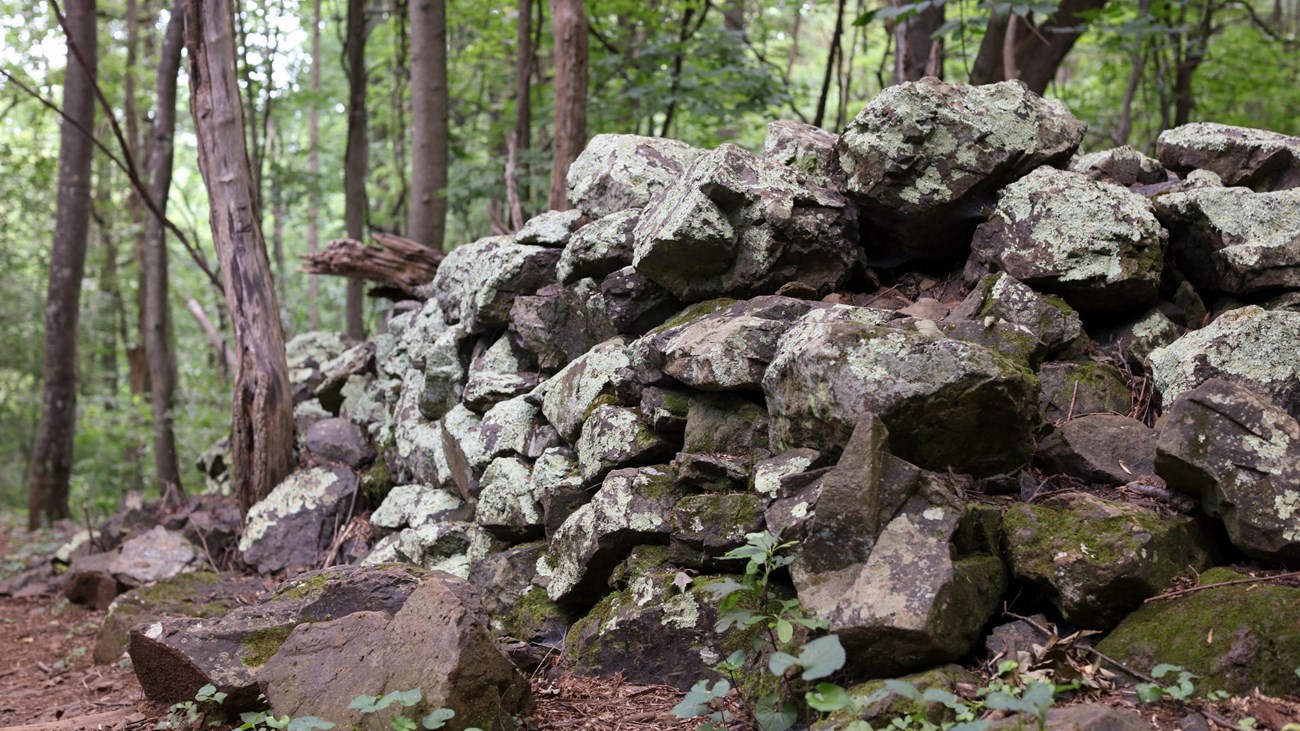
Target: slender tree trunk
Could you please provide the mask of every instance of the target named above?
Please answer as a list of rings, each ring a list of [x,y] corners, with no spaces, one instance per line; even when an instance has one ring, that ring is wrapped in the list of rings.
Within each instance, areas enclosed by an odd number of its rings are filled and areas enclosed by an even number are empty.
[[[446,222],[446,203],[445,190],[448,182],[449,108],[447,73],[447,33],[445,0],[409,0],[411,53],[410,68],[412,123],[412,172],[406,237],[441,251],[444,245]]]
[[[788,82],[792,74],[794,66],[799,56],[799,42],[802,23],[802,3],[792,3],[794,17],[791,30],[791,44],[783,77],[783,81]]]
[[[945,22],[945,11],[943,5],[929,7],[918,14],[904,20],[896,26],[897,48],[894,82],[916,81],[928,75],[940,75],[942,68],[943,42],[932,37]]]
[[[321,49],[320,28],[322,20],[321,0],[313,0],[312,23],[310,34],[311,54],[310,98],[308,113],[308,132],[309,136],[308,169],[311,180],[307,228],[307,253],[319,252],[320,160],[319,110],[317,101],[321,88]],[[319,303],[319,276],[311,273],[308,280],[308,320],[310,330],[317,330],[320,326]]]
[[[1134,41],[1134,47],[1130,55],[1130,73],[1121,107],[1121,116],[1116,130],[1113,136],[1113,140],[1116,145],[1126,145],[1132,132],[1132,110],[1136,95],[1145,71],[1146,59],[1146,36],[1138,36]],[[1150,17],[1150,0],[1139,0],[1138,17],[1147,21]]]
[[[81,128],[65,120],[61,126],[57,210],[44,319],[45,331],[42,410],[29,467],[28,526],[31,530],[69,516],[69,485],[73,456],[76,416],[77,374],[77,328],[91,208],[92,141],[81,131],[94,129],[94,87],[97,68],[95,0],[67,4],[68,52],[64,84],[63,112]]]
[[[211,233],[221,261],[221,270],[235,341],[235,368],[231,442],[234,484],[242,515],[291,472],[294,437],[291,397],[279,311],[256,206],[253,175],[245,144],[244,121],[236,75],[232,0],[185,0],[192,115],[198,139],[199,164],[209,196]]]
[[[1014,28],[1014,34],[1007,31],[1012,26],[1011,17],[998,14],[991,15],[985,36],[971,70],[970,81],[974,84],[986,84],[1018,77],[1032,91],[1041,95],[1053,79],[1069,52],[1088,26],[1087,16],[1105,6],[1108,0],[1061,0],[1055,12],[1040,24],[1033,26],[1023,17],[1015,17],[1015,26],[1030,26]]]
[[[842,53],[841,46],[845,5],[845,0],[838,0],[837,5],[836,17],[831,44],[829,49],[816,110],[812,126],[821,127],[824,121],[828,100],[830,86],[836,65],[838,55]]]
[[[145,223],[144,283],[146,288],[143,336],[151,386],[152,430],[155,472],[160,495],[172,497],[183,493],[173,427],[176,378],[169,294],[168,261],[164,227],[158,216],[148,216]],[[149,141],[151,150],[148,176],[148,193],[161,211],[166,212],[173,167],[173,140],[176,121],[177,81],[183,38],[183,9],[179,0],[173,8],[164,39],[156,82],[156,111]]]
[[[516,52],[516,88],[515,92],[516,114],[514,130],[508,152],[506,179],[508,200],[510,205],[513,226],[516,230],[521,228],[527,217],[525,202],[529,200],[529,171],[526,163],[521,164],[520,157],[531,148],[531,81],[534,53],[532,42],[532,0],[517,0]]]
[[[550,208],[556,210],[568,209],[566,177],[569,167],[585,146],[587,139],[586,125],[588,74],[588,26],[583,0],[551,0],[554,53],[555,121],[552,168],[548,199]]]
[[[364,240],[367,203],[366,186],[368,171],[368,145],[366,101],[367,83],[365,64],[365,48],[368,31],[364,0],[348,0],[348,8],[345,49],[349,87],[348,124],[344,169],[345,215],[348,236],[359,241]],[[346,319],[346,332],[349,337],[360,341],[365,335],[363,312],[364,282],[351,278],[347,284]]]

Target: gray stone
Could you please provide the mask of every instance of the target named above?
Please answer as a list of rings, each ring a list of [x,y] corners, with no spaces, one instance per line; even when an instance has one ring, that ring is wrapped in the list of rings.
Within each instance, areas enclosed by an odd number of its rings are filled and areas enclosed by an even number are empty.
[[[361,563],[362,566],[380,567],[393,563],[404,563],[426,569],[444,571],[463,578],[468,576],[471,553],[477,540],[481,540],[481,529],[471,523],[454,521],[438,521],[407,528],[381,539]]]
[[[483,442],[481,418],[463,405],[457,405],[442,420],[442,443],[448,469],[462,498],[468,502],[477,496],[480,478],[489,461]]]
[[[678,501],[670,515],[671,535],[668,558],[675,565],[710,571],[737,570],[741,565],[733,560],[723,560],[725,554],[746,544],[748,535],[765,529],[764,510],[767,500],[753,493],[712,493],[687,496]]]
[[[401,473],[411,481],[439,488],[455,487],[444,445],[442,423],[438,421],[431,422],[423,416],[418,406],[426,377],[417,370],[410,370],[401,388],[399,399],[393,410],[392,436],[396,460],[402,467]]]
[[[577,441],[583,422],[597,406],[615,403],[616,386],[622,378],[621,372],[633,364],[627,346],[615,341],[597,346],[571,362],[539,388],[542,398],[542,410],[547,419],[559,432],[562,438],[571,444]]]
[[[769,456],[769,419],[765,409],[739,395],[717,394],[691,399],[681,451],[672,462],[675,477],[681,483],[708,490],[719,491],[743,490],[747,488],[756,462]]]
[[[316,422],[307,430],[304,440],[304,445],[309,452],[319,460],[342,463],[350,467],[356,468],[373,461],[375,454],[361,429],[349,420],[344,418],[333,418]]]
[[[425,524],[459,519],[464,504],[458,496],[448,491],[416,484],[395,486],[390,490],[382,503],[374,510],[369,519],[372,526],[380,529],[395,530],[410,527],[417,527]]]
[[[600,323],[607,322],[616,332],[631,336],[638,336],[658,326],[669,317],[681,309],[682,304],[665,289],[629,265],[609,274],[600,281],[599,290],[592,303],[597,312],[595,319]]]
[[[1071,624],[1088,629],[1110,629],[1148,598],[1163,591],[1190,567],[1199,572],[1211,564],[1210,537],[1193,517],[1166,517],[1140,506],[1105,500],[1085,493],[1066,493],[1035,504],[1018,503],[1010,507],[1004,519],[1007,553],[1015,577],[1043,591]]]
[[[1156,437],[1154,431],[1140,421],[1124,416],[1108,414],[1092,414],[1077,417],[1060,424],[1039,443],[1035,461],[1050,474],[1067,474],[1092,484],[1122,485],[1145,476],[1155,476]]]
[[[273,489],[269,495],[249,509],[239,547],[244,562],[264,574],[295,568],[310,567],[317,564],[332,539],[337,522],[346,519],[350,503],[358,487],[358,478],[350,469],[317,467],[292,474]]]
[[[1254,557],[1267,561],[1300,562],[1300,424],[1290,415],[1240,385],[1213,378],[1180,396],[1169,406],[1158,430],[1156,470],[1171,488],[1196,496],[1205,512],[1223,520],[1233,544]]]
[[[547,449],[559,444],[559,434],[543,418],[540,407],[532,403],[524,396],[520,396],[498,403],[486,412],[481,423],[481,439],[485,455],[490,458],[512,455],[517,455],[533,459],[538,457]]]
[[[777,450],[800,446],[824,449],[845,444],[858,417],[869,412],[878,414],[890,430],[893,453],[925,468],[945,471],[950,468],[983,476],[1013,469],[1027,461],[1031,447],[1030,433],[1037,424],[1037,379],[1024,367],[977,345],[925,334],[851,322],[826,322],[806,317],[782,337],[777,354],[764,377],[763,385],[772,422],[772,447]]]
[[[1300,417],[1300,357],[1300,313],[1249,306],[1225,312],[1202,329],[1190,332],[1165,347],[1155,349],[1150,355],[1153,378],[1157,389],[1166,403],[1172,403],[1179,395],[1200,385],[1211,378],[1221,378],[1246,387],[1271,399],[1294,417]]]
[[[932,78],[888,87],[852,120],[839,140],[840,163],[848,177],[848,190],[859,202],[865,217],[889,230],[902,253],[917,258],[956,261],[965,255],[970,233],[992,205],[998,190],[1044,164],[1065,164],[1076,149],[1087,128],[1059,102],[1041,99],[1017,81],[981,86],[944,83]]]
[[[534,464],[532,477],[543,512],[545,533],[549,537],[553,536],[574,511],[591,500],[592,494],[586,490],[584,482],[579,472],[577,457],[570,449],[557,447],[545,450]]]
[[[952,320],[980,320],[986,329],[991,326],[987,318],[1000,319],[1026,328],[1052,352],[1064,350],[1074,343],[1083,333],[1081,322],[1077,313],[1060,298],[1052,295],[1041,295],[1008,275],[1000,273],[986,276],[969,295],[948,317]]]
[[[1179,271],[1197,288],[1242,294],[1274,289],[1300,289],[1300,190],[1259,193],[1238,187],[1196,190],[1156,198],[1156,213],[1170,232],[1170,248]]]
[[[509,237],[490,237],[453,249],[440,264],[432,286],[433,295],[437,298],[449,323],[462,323],[470,333],[479,333],[508,326],[510,309],[516,296],[531,294],[555,279],[555,266],[560,253],[554,248],[516,244]]]
[[[986,266],[1003,271],[1032,288],[1058,294],[1075,309],[1120,312],[1153,305],[1159,284],[1167,235],[1155,216],[1149,200],[1117,185],[1094,181],[1082,175],[1043,167],[1001,190],[995,213],[975,233],[968,272]]]
[[[1048,709],[1043,727],[1057,731],[1155,731],[1155,727],[1136,712],[1099,703],[1086,703]],[[1023,713],[993,722],[988,726],[989,731],[1015,731],[1036,726],[1039,722],[1036,718],[1026,717]]]
[[[160,525],[128,539],[115,549],[104,553],[74,556],[67,570],[63,593],[71,602],[86,604],[97,610],[104,610],[121,592],[150,583],[168,579],[199,568],[200,555],[198,550],[178,532],[168,530]]]
[[[1095,180],[1103,180],[1123,186],[1132,186],[1138,184],[1153,184],[1163,182],[1167,179],[1168,173],[1157,159],[1148,157],[1130,146],[1125,145],[1120,147],[1088,154],[1079,157],[1072,161],[1069,167],[1071,171],[1083,174]]]
[[[1162,132],[1157,140],[1156,153],[1164,166],[1179,173],[1200,169],[1218,173],[1224,186],[1245,186],[1258,191],[1276,191],[1300,186],[1300,138],[1280,134],[1275,132],[1210,123],[1191,123]]]
[[[528,220],[515,236],[515,241],[520,244],[537,245],[550,247],[563,248],[569,240],[572,233],[581,223],[583,216],[582,212],[577,210],[558,211],[553,210],[541,213]]]
[[[629,208],[643,208],[657,192],[677,181],[685,170],[702,151],[677,141],[662,138],[625,135],[601,134],[592,138],[586,148],[570,166],[567,175],[569,201],[579,210],[595,219]]]
[[[633,546],[651,543],[666,544],[671,529],[670,514],[672,508],[684,493],[674,486],[671,474],[663,467],[616,470],[609,474],[591,501],[575,510],[551,538],[549,554],[538,568],[549,580],[547,591],[551,600],[562,603],[593,603],[602,596],[606,580],[616,564],[627,556]]]
[[[1049,424],[1090,414],[1128,414],[1132,391],[1118,369],[1108,363],[1059,361],[1043,364],[1038,373],[1040,381],[1040,408],[1044,422]]]
[[[633,253],[633,233],[641,214],[640,209],[629,209],[612,213],[588,224],[575,231],[563,251],[557,265],[557,276],[561,284],[570,285],[584,278],[600,279],[632,263]]]
[[[586,484],[593,484],[603,479],[611,470],[622,467],[637,467],[661,462],[671,456],[675,450],[674,446],[649,428],[635,409],[604,404],[594,409],[584,423],[576,447],[580,475]]]
[[[1101,345],[1118,344],[1122,353],[1130,366],[1135,369],[1146,370],[1146,362],[1154,350],[1171,344],[1185,333],[1187,329],[1175,323],[1157,307],[1149,310],[1136,320],[1118,327],[1098,334],[1096,341]],[[1199,327],[1202,323],[1198,321],[1194,326]]]
[[[502,457],[492,461],[484,472],[481,482],[481,491],[477,500],[476,523],[494,535],[508,541],[518,542],[542,536],[543,509],[538,499],[531,475],[532,465],[521,457]]]
[[[535,360],[527,350],[515,344],[514,339],[508,334],[500,337],[475,357],[470,365],[462,396],[463,404],[481,413],[498,403],[529,392],[544,379]]]
[[[700,158],[644,211],[634,233],[634,267],[683,301],[697,301],[723,296],[746,297],[773,293],[790,282],[798,282],[816,292],[827,293],[845,281],[857,259],[857,209],[836,191],[802,182],[792,169],[762,160],[734,145],[726,144]]]
[[[825,466],[825,454],[810,448],[796,448],[784,451],[770,458],[762,460],[755,464],[752,482],[753,491],[768,498],[789,497],[790,492],[784,485],[812,470],[820,469]]]
[[[519,336],[528,350],[535,354],[539,367],[548,372],[557,371],[599,343],[617,336],[619,332],[605,314],[599,284],[593,279],[581,279],[571,286],[551,285],[543,288],[534,295],[518,297],[511,312],[512,328]]]
[[[418,402],[420,413],[430,420],[440,419],[460,402],[468,373],[468,366],[474,339],[463,325],[455,325],[444,330],[424,349],[423,386],[419,392]],[[403,391],[408,387],[405,382],[409,377],[409,373],[403,375]]]
[[[827,130],[792,120],[780,120],[767,123],[762,159],[791,167],[807,177],[816,185],[838,189],[844,189],[844,172],[840,167],[837,149],[838,136]]]
[[[443,573],[431,571],[392,617],[380,612],[360,612],[330,621],[298,626],[258,675],[273,713],[292,716],[312,715],[337,724],[360,723],[366,718],[348,705],[357,694],[381,695],[394,689],[420,688],[422,702],[406,712],[419,718],[436,708],[449,708],[457,713],[447,728],[462,729],[473,726],[511,730],[519,727],[515,717],[528,705],[528,684],[497,645],[482,616],[482,608],[470,583]]]

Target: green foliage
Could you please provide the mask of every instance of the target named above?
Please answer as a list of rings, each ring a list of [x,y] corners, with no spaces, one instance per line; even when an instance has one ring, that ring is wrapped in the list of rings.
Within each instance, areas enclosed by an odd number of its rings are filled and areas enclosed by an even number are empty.
[[[1139,700],[1144,703],[1150,703],[1162,700],[1167,698],[1179,701],[1186,701],[1191,699],[1197,691],[1192,681],[1200,677],[1177,665],[1162,663],[1155,666],[1151,672],[1151,677],[1169,684],[1165,685],[1157,683],[1146,683],[1138,684],[1135,689]],[[1168,681],[1162,680],[1168,676]]]
[[[455,715],[455,711],[448,708],[436,708],[416,720],[400,711],[418,707],[422,700],[422,689],[415,689],[392,692],[378,696],[359,695],[349,703],[348,708],[359,712],[364,718],[354,729],[405,731],[432,730],[443,728]],[[208,684],[197,691],[194,699],[173,705],[165,718],[154,727],[158,731],[193,731],[204,728],[214,728],[222,725],[221,705],[229,695]],[[335,728],[335,724],[315,716],[291,717],[287,715],[277,717],[268,710],[241,713],[241,723],[233,731],[326,731]],[[265,696],[260,696],[259,701],[266,702]],[[475,728],[470,728],[465,731],[482,731]]]
[[[705,716],[709,719],[701,728],[722,728],[733,719],[721,702],[735,686],[749,720],[764,731],[785,731],[795,725],[801,713],[826,713],[841,709],[850,701],[845,690],[832,683],[810,684],[840,671],[847,658],[837,635],[827,635],[795,645],[796,631],[825,631],[826,623],[807,614],[797,599],[779,599],[771,593],[772,574],[794,560],[786,551],[798,543],[781,541],[775,534],[765,531],[748,535],[746,544],[727,553],[723,558],[747,561],[742,581],[726,578],[704,587],[719,603],[719,619],[715,628],[720,633],[739,633],[758,628],[748,650],[739,648],[715,668],[732,680],[706,681],[699,681],[671,713],[682,718]],[[770,677],[762,680],[762,655],[768,655],[766,669]]]

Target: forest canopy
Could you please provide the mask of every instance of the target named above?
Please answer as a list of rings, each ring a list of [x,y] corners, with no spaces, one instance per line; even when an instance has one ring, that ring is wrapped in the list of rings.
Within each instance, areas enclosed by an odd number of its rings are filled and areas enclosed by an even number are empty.
[[[285,339],[311,330],[380,329],[391,301],[356,297],[358,321],[346,323],[347,282],[300,272],[302,254],[345,236],[368,241],[374,233],[413,237],[445,250],[485,235],[513,232],[530,216],[556,204],[555,177],[566,149],[605,131],[671,137],[705,148],[728,142],[757,150],[768,121],[791,118],[838,131],[885,86],[930,75],[977,84],[1015,78],[1064,103],[1089,125],[1084,152],[1128,144],[1150,153],[1160,131],[1192,121],[1214,121],[1300,135],[1300,0],[963,0],[792,2],[785,0],[519,0],[515,3],[430,0],[238,0],[234,5],[235,66],[254,200],[267,247]],[[73,509],[111,510],[128,489],[158,495],[161,481],[153,457],[158,406],[151,404],[146,273],[150,221],[160,225],[142,196],[152,168],[169,23],[185,2],[100,0],[94,6],[96,113],[88,132],[97,141],[89,161],[90,221],[75,331],[77,405],[71,483]],[[60,141],[69,75],[68,23],[83,0],[0,2],[0,292],[0,504],[7,509],[23,506],[42,405],[44,323],[60,182]],[[170,406],[181,485],[203,488],[195,462],[229,428],[231,388],[226,356],[212,344],[231,340],[230,315],[221,291],[190,100],[186,61],[179,63],[174,142],[163,253],[170,262],[158,325],[173,356],[176,387]]]

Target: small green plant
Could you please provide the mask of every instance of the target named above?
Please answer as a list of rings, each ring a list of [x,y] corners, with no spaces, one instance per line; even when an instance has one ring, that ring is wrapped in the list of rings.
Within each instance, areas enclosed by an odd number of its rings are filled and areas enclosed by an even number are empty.
[[[193,699],[174,704],[169,710],[167,716],[156,724],[155,729],[159,731],[167,729],[193,729],[218,726],[219,721],[211,717],[227,697],[226,693],[217,691],[215,685],[207,684],[200,688]]]
[[[374,719],[376,731],[389,727],[393,731],[415,731],[422,728],[430,731],[444,727],[447,722],[455,716],[455,711],[448,708],[436,708],[418,721],[396,711],[398,709],[415,707],[423,701],[421,689],[416,688],[405,691],[395,691],[379,696],[360,695],[352,700],[348,707]],[[387,716],[387,726],[382,722],[385,718],[384,710],[394,707],[394,712]],[[477,729],[467,729],[467,731],[480,731]]]
[[[1135,689],[1139,700],[1144,703],[1156,702],[1166,698],[1182,701],[1190,700],[1195,692],[1193,680],[1200,677],[1179,666],[1165,663],[1155,665],[1151,672],[1152,677],[1168,684],[1152,683],[1138,684]],[[1170,675],[1175,676],[1168,681],[1163,681],[1165,677]]]
[[[842,709],[850,702],[844,688],[829,682],[812,683],[827,678],[843,667],[847,656],[837,636],[829,634],[797,645],[793,642],[798,627],[811,632],[826,630],[827,624],[810,616],[796,599],[780,599],[773,595],[771,584],[772,574],[794,559],[784,552],[798,542],[781,542],[775,534],[765,531],[748,535],[746,544],[727,553],[723,558],[747,561],[742,581],[727,578],[704,587],[719,604],[719,619],[715,628],[718,633],[739,633],[757,629],[748,649],[739,649],[714,667],[729,678],[711,682],[701,679],[671,713],[684,719],[703,716],[709,719],[699,727],[703,731],[723,728],[733,720],[721,702],[735,687],[749,720],[764,731],[785,731],[796,724],[801,712],[827,713]],[[762,658],[766,653],[768,678],[762,680]],[[802,700],[802,710],[795,698]]]
[[[998,665],[995,676],[984,686],[977,690],[973,699],[964,699],[943,688],[933,687],[922,690],[906,680],[885,680],[883,688],[864,698],[851,698],[851,709],[857,710],[882,700],[891,693],[912,701],[913,709],[909,714],[893,718],[884,731],[983,731],[989,723],[981,718],[987,711],[1002,710],[1034,717],[1040,731],[1045,728],[1047,715],[1058,693],[1076,688],[1076,684],[1058,685],[1049,682],[1031,681],[1022,685],[1019,681],[1019,662],[1003,661]],[[938,703],[951,711],[951,719],[937,723],[930,720],[927,711],[929,705]],[[850,726],[851,731],[875,731],[866,721],[856,721],[857,726]]]

